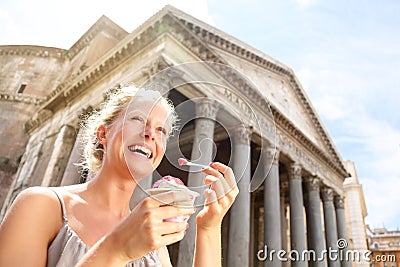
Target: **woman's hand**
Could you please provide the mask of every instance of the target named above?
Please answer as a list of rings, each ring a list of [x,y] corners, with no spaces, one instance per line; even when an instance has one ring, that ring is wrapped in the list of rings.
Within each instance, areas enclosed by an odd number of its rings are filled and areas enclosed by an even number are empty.
[[[205,230],[218,228],[219,229],[222,223],[223,218],[228,210],[230,208],[239,192],[233,172],[231,168],[221,163],[217,162],[218,163],[210,163],[210,167],[202,169],[203,172],[207,174],[205,181],[206,184],[211,185],[210,189],[205,190],[204,194],[206,199],[204,208],[199,212],[196,218],[196,224],[198,228]]]
[[[180,208],[167,204],[177,201],[190,201],[190,196],[178,191],[171,191],[146,198],[136,206],[129,216],[119,225],[113,230],[109,237],[116,244],[115,249],[121,251],[121,256],[128,262],[142,257],[151,251],[176,242],[182,240],[189,225],[185,222],[168,222],[164,219],[180,216],[189,216],[194,213],[194,208]]]

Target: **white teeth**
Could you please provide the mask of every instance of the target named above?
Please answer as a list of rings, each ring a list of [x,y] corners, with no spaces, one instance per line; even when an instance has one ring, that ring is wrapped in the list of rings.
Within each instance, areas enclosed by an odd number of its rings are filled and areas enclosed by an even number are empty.
[[[142,154],[146,156],[147,158],[151,158],[152,157],[152,153],[151,150],[150,150],[145,147],[138,145],[132,145],[134,146],[129,146],[128,149],[133,152],[137,152]]]

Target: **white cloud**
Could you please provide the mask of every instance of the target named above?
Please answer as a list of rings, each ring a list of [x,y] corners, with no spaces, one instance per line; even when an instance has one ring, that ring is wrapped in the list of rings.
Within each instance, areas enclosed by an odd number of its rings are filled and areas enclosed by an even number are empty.
[[[121,0],[108,1],[102,0],[88,0],[84,1],[76,0],[71,0],[67,2],[57,2],[49,0],[39,0],[35,1],[21,0],[7,5],[7,12],[5,12],[6,8],[2,8],[3,3],[0,4],[0,20],[2,27],[2,34],[0,37],[0,45],[13,44],[52,46],[68,49],[104,14],[128,32],[132,31],[165,6],[169,4],[195,17],[208,23],[213,24],[213,19],[208,12],[208,4],[207,0],[192,1],[178,0],[151,0],[143,1]],[[14,34],[20,32],[24,34]]]
[[[331,137],[337,145],[347,152],[343,157],[355,162],[360,181],[363,185],[368,213],[366,221],[374,227],[381,227],[384,222],[388,228],[396,228],[400,219],[400,209],[395,207],[400,201],[397,185],[400,178],[400,129],[396,128],[383,118],[378,118],[373,111],[385,106],[373,106],[374,98],[378,93],[369,83],[369,79],[361,79],[353,74],[333,69],[303,69],[297,73],[300,79],[307,88],[313,103],[324,121],[330,125],[329,132],[336,135]],[[382,81],[383,85],[392,83],[390,81]],[[391,94],[385,97],[391,98]]]
[[[295,1],[301,8],[305,8],[309,7],[313,5],[318,1],[314,0],[295,0]]]
[[[357,133],[352,136],[358,137],[362,141],[362,145],[364,156],[364,160],[360,164],[366,164],[369,170],[374,170],[370,177],[368,173],[364,174],[367,179],[377,178],[373,175],[392,177],[390,176],[395,176],[400,180],[400,169],[398,164],[400,163],[400,130],[392,127],[389,123],[379,120],[372,119],[366,116],[360,116],[356,119],[350,119],[345,125],[355,132]],[[387,179],[383,177],[382,180]],[[393,183],[386,183],[389,185]]]
[[[18,40],[18,36],[22,35],[21,34],[16,24],[16,22],[13,18],[10,13],[5,10],[0,8],[0,25],[2,25],[2,35],[9,36],[6,38],[9,38],[11,44],[14,40]]]
[[[363,108],[361,104],[368,95],[365,91],[365,87],[361,85],[363,82],[358,81],[357,77],[353,77],[351,73],[345,73],[332,69],[322,68],[317,70],[306,68],[304,68],[296,73],[299,78],[317,111],[322,117],[328,120],[337,120],[346,118],[355,112]]]
[[[399,176],[385,176],[382,173],[382,176],[377,176],[370,179],[363,179],[363,190],[366,197],[366,203],[368,215],[366,218],[366,223],[370,225],[372,229],[384,226],[390,229],[395,229],[399,226],[398,224],[400,217],[400,210],[394,207],[400,202],[400,194],[398,194],[398,190]]]

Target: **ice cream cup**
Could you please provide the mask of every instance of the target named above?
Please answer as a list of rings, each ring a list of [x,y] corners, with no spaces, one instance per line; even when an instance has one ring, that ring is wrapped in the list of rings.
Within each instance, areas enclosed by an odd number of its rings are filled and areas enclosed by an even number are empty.
[[[173,188],[152,188],[147,190],[150,196],[155,196],[155,195],[167,192],[174,191],[179,191],[189,195],[191,199],[190,201],[175,201],[169,204],[169,205],[173,205],[177,206],[181,208],[186,208],[184,207],[190,208],[194,206],[194,203],[195,199],[200,195],[196,192],[183,187],[179,188],[180,187],[175,187]],[[179,216],[172,218],[166,219],[163,221],[174,222],[186,222],[189,218],[189,216]]]

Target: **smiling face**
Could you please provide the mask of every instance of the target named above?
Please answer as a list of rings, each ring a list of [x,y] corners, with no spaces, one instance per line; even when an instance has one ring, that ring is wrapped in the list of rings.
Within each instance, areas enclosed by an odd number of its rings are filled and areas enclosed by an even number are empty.
[[[150,174],[160,163],[164,155],[167,141],[171,126],[168,110],[159,102],[151,97],[144,96],[136,98],[131,102],[126,111],[121,114],[115,124],[106,131],[106,151],[104,164],[110,163],[114,166],[118,166],[118,171],[126,170],[126,167],[134,179],[138,180]]]

